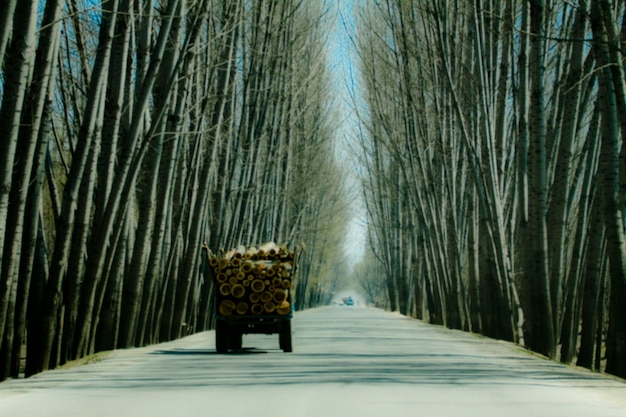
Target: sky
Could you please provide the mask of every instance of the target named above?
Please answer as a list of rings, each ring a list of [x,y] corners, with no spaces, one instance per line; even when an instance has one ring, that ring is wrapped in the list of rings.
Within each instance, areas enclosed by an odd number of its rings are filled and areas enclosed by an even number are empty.
[[[355,165],[355,159],[351,149],[355,147],[357,118],[352,106],[350,95],[354,90],[355,74],[354,55],[352,46],[351,33],[354,29],[353,0],[332,0],[333,15],[337,16],[329,44],[332,60],[331,64],[335,78],[334,83],[338,96],[336,103],[341,119],[340,129],[337,133],[337,150],[340,161],[351,161],[343,165],[347,172],[346,188],[350,191],[352,199],[351,207],[352,215],[348,227],[345,246],[349,261],[353,265],[361,259],[364,253],[367,239],[366,217],[362,194],[359,187],[359,180]]]

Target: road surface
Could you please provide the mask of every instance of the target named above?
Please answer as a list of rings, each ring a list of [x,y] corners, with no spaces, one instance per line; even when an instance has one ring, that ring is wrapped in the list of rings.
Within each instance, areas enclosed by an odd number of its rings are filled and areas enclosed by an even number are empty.
[[[184,417],[188,416],[221,417],[257,416],[262,417],[442,416],[523,417],[626,417],[626,382],[551,362],[532,355],[513,345],[421,323],[412,319],[374,309],[354,307],[328,307],[297,313],[294,319],[294,352],[285,354],[278,350],[277,336],[245,335],[243,351],[229,354],[215,354],[213,332],[206,332],[156,346],[112,352],[99,362],[46,372],[29,379],[11,380],[0,383],[0,416],[85,417]]]

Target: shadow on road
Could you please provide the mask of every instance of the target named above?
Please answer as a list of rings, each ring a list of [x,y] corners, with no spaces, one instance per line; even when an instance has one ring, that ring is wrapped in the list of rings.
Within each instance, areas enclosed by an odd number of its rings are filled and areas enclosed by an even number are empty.
[[[182,349],[160,350],[155,351],[150,354],[157,355],[221,355],[244,355],[261,354],[265,354],[269,351],[257,349],[253,347],[251,348],[244,348],[237,350],[232,350],[226,353],[219,353],[215,350],[197,349]]]
[[[281,352],[250,347],[220,355],[214,349],[189,349],[179,348],[155,351],[151,354],[169,356],[171,360],[154,364],[155,368],[142,370],[179,387],[188,386],[236,386],[339,383],[344,384],[381,384],[444,385],[503,385],[534,386],[559,386],[565,384],[581,387],[593,387],[606,381],[596,374],[576,372],[568,367],[548,361],[540,361],[532,357],[511,355],[485,356],[478,354],[455,352],[390,354],[385,352],[355,353],[331,352],[296,352],[286,355]],[[145,383],[154,384],[155,380],[138,378],[138,381],[124,381],[133,385]]]

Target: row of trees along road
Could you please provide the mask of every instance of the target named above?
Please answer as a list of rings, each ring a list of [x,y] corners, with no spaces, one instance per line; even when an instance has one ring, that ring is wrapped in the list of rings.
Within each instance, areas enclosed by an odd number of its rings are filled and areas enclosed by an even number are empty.
[[[622,143],[626,129],[626,81],[624,73],[626,32],[626,3],[615,0],[478,0],[468,1],[422,0],[416,1],[386,0],[365,2],[359,8],[354,41],[358,51],[362,93],[354,99],[361,119],[360,156],[363,163],[363,187],[370,227],[371,257],[382,266],[390,308],[444,325],[517,342],[551,358],[626,377],[626,249],[624,237],[624,210],[626,191],[626,160]],[[377,270],[373,267],[361,267],[362,271]],[[364,271],[362,278],[372,286]]]
[[[295,248],[306,242],[297,276],[296,300],[299,308],[327,300],[332,285],[319,258],[331,265],[337,255],[347,204],[341,188],[341,172],[334,158],[335,119],[331,111],[329,72],[325,55],[329,21],[321,3],[290,0],[247,1],[231,0],[3,0],[0,4],[0,127],[0,335],[0,380],[18,376],[24,355],[26,376],[98,351],[170,340],[188,332],[210,328],[213,308],[212,285],[204,276],[208,251],[273,241]]]

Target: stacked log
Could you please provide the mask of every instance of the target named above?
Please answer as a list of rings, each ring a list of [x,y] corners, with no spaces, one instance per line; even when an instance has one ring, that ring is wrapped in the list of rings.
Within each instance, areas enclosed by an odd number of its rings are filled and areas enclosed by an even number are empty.
[[[217,304],[219,314],[224,316],[241,315],[288,315],[291,311],[290,291],[292,284],[292,278],[295,271],[294,258],[294,252],[270,242],[256,247],[249,247],[239,246],[225,253],[221,256],[213,255],[210,259],[210,265],[213,270],[214,283],[217,290]]]

